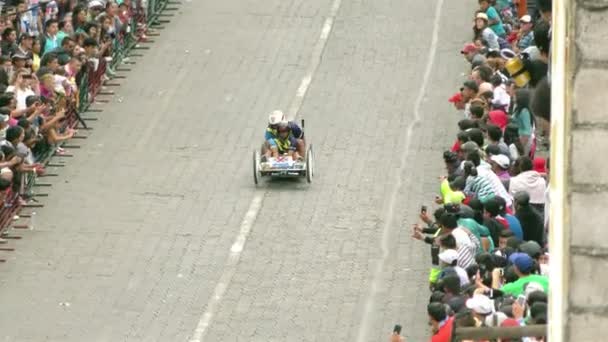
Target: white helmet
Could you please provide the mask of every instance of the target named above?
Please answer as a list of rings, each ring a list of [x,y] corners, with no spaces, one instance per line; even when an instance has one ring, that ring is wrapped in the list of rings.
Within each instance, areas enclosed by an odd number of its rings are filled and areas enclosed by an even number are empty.
[[[282,122],[284,122],[286,121],[285,116],[283,112],[279,110],[274,110],[269,116],[268,121],[270,125],[276,125]]]

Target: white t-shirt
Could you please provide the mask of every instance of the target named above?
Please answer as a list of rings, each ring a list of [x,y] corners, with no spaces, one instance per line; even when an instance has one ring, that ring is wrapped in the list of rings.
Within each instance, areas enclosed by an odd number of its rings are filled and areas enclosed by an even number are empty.
[[[9,86],[8,88],[7,86],[6,92],[11,92],[15,93],[16,98],[17,102],[16,109],[18,110],[22,110],[27,108],[26,103],[26,99],[28,96],[35,95],[35,94],[31,88],[29,87],[23,90],[22,89],[18,89],[13,86]]]

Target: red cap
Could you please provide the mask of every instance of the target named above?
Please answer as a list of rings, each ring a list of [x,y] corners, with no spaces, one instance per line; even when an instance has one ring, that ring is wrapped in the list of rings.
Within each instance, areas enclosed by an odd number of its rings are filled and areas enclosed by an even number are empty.
[[[448,101],[452,103],[458,103],[462,101],[462,96],[461,92],[459,92],[450,97]]]
[[[540,157],[536,157],[533,161],[533,170],[536,171],[540,173],[546,173],[546,169],[545,164],[546,166],[546,161],[545,159]]]
[[[462,54],[465,54],[477,51],[478,49],[476,45],[472,43],[469,43],[465,45],[461,51]]]

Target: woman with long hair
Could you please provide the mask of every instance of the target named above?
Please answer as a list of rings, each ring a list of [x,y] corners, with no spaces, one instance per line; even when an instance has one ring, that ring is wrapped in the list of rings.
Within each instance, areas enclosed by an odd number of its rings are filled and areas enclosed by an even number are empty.
[[[519,139],[524,149],[524,155],[528,155],[532,156],[534,153],[533,147],[535,138],[534,133],[535,125],[533,116],[529,108],[530,100],[530,91],[527,89],[517,89],[515,92],[515,104],[514,111],[512,115],[512,120],[518,127],[518,131]]]
[[[501,49],[498,40],[498,36],[494,32],[488,25],[488,15],[482,12],[477,13],[475,18],[473,30],[474,34],[474,41],[480,39],[481,41],[486,43],[488,48],[497,50]]]

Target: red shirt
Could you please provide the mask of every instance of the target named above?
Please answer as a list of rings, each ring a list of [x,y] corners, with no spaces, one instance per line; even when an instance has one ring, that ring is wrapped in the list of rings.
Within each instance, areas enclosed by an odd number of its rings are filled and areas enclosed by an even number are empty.
[[[502,110],[493,110],[488,113],[489,121],[493,124],[499,127],[504,131],[505,127],[508,125],[509,119],[505,112]]]
[[[453,317],[450,317],[447,321],[439,330],[436,334],[432,336],[430,342],[450,342],[451,340],[452,331],[453,327]]]

